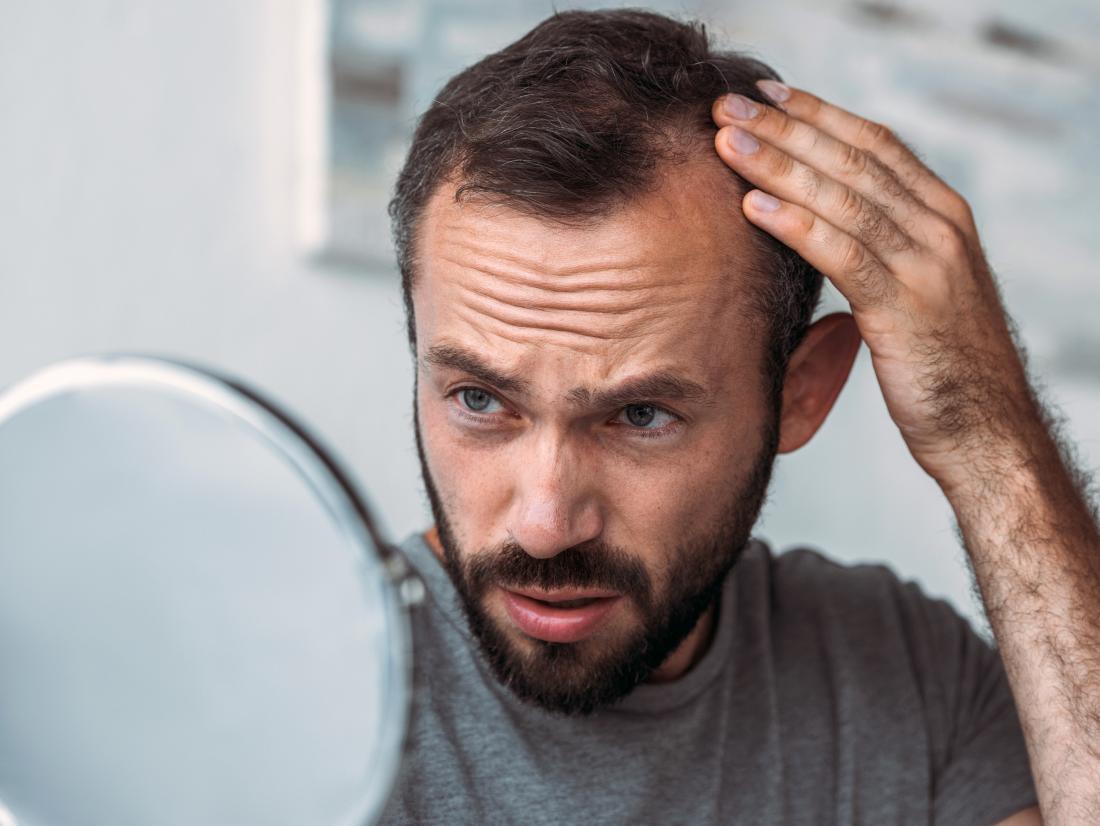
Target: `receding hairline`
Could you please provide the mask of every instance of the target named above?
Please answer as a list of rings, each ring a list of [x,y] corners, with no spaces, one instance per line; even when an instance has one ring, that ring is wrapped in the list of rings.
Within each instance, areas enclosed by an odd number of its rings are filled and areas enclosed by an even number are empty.
[[[420,260],[420,242],[424,223],[438,206],[441,198],[450,197],[460,205],[470,204],[476,208],[499,209],[566,230],[583,230],[595,228],[640,201],[674,185],[673,178],[685,170],[701,188],[699,195],[729,213],[731,220],[744,227],[741,239],[752,244],[751,264],[747,269],[753,276],[763,276],[768,257],[741,211],[741,199],[750,187],[727,166],[714,149],[713,133],[709,136],[698,135],[691,141],[696,147],[685,146],[687,139],[648,175],[646,180],[637,183],[635,190],[625,195],[606,198],[599,209],[591,208],[573,215],[548,212],[541,205],[510,194],[471,190],[461,191],[463,181],[459,176],[459,164],[453,163],[445,173],[440,174],[436,185],[425,199],[410,229],[407,254],[410,290],[416,283]]]

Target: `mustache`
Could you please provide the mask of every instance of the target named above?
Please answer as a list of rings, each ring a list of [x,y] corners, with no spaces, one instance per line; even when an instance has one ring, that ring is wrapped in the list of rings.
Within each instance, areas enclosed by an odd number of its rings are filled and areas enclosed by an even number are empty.
[[[505,542],[495,550],[474,553],[465,561],[466,579],[477,598],[492,585],[549,589],[570,587],[610,589],[631,596],[645,608],[652,600],[652,587],[649,575],[641,562],[621,548],[598,540],[567,548],[548,558],[533,557],[514,541]]]

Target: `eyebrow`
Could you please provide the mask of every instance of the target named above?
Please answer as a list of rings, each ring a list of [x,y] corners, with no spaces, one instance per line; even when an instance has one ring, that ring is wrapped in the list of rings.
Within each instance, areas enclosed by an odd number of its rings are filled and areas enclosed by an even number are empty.
[[[566,397],[569,402],[578,407],[606,409],[623,407],[645,401],[659,399],[709,403],[712,395],[703,385],[667,370],[660,370],[647,375],[630,379],[617,387],[602,389],[575,387],[567,392]],[[489,365],[476,353],[465,348],[448,345],[438,345],[430,347],[423,359],[427,364],[462,371],[502,391],[519,395],[531,395],[531,384],[516,374],[499,370]]]
[[[660,371],[632,379],[614,388],[592,390],[584,387],[573,388],[566,394],[568,400],[576,406],[603,409],[619,408],[645,401],[658,399],[700,402],[709,402],[710,394],[702,385],[667,371]]]
[[[524,395],[530,395],[530,383],[515,374],[501,371],[490,366],[472,351],[464,348],[446,345],[437,345],[430,347],[423,359],[429,365],[452,369],[467,373],[484,382],[506,392]]]

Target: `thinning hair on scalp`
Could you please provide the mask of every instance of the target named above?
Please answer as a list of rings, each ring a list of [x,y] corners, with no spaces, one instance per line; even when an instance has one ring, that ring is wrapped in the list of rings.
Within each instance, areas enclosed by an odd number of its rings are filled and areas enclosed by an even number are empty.
[[[662,169],[685,161],[692,152],[714,151],[711,106],[716,97],[734,91],[766,104],[754,82],[760,78],[780,79],[773,69],[743,53],[715,50],[703,25],[636,9],[566,12],[555,13],[512,44],[484,58],[451,78],[419,119],[405,163],[398,176],[389,209],[401,278],[409,341],[415,353],[416,333],[412,296],[417,228],[429,199],[445,182],[456,185],[455,200],[477,196],[546,220],[581,226],[601,219],[657,185]],[[767,333],[763,379],[773,407],[778,405],[789,356],[804,336],[820,296],[822,276],[793,251],[750,224],[756,275],[749,291],[749,305]],[[733,196],[751,188],[732,169]]]

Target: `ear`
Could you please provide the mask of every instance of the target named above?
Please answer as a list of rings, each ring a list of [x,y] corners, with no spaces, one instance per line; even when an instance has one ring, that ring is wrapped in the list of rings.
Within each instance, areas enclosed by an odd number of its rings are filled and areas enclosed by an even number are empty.
[[[862,340],[852,314],[839,312],[824,316],[809,327],[804,338],[789,359],[783,390],[778,453],[792,452],[805,444],[817,432],[834,403],[848,377]]]

